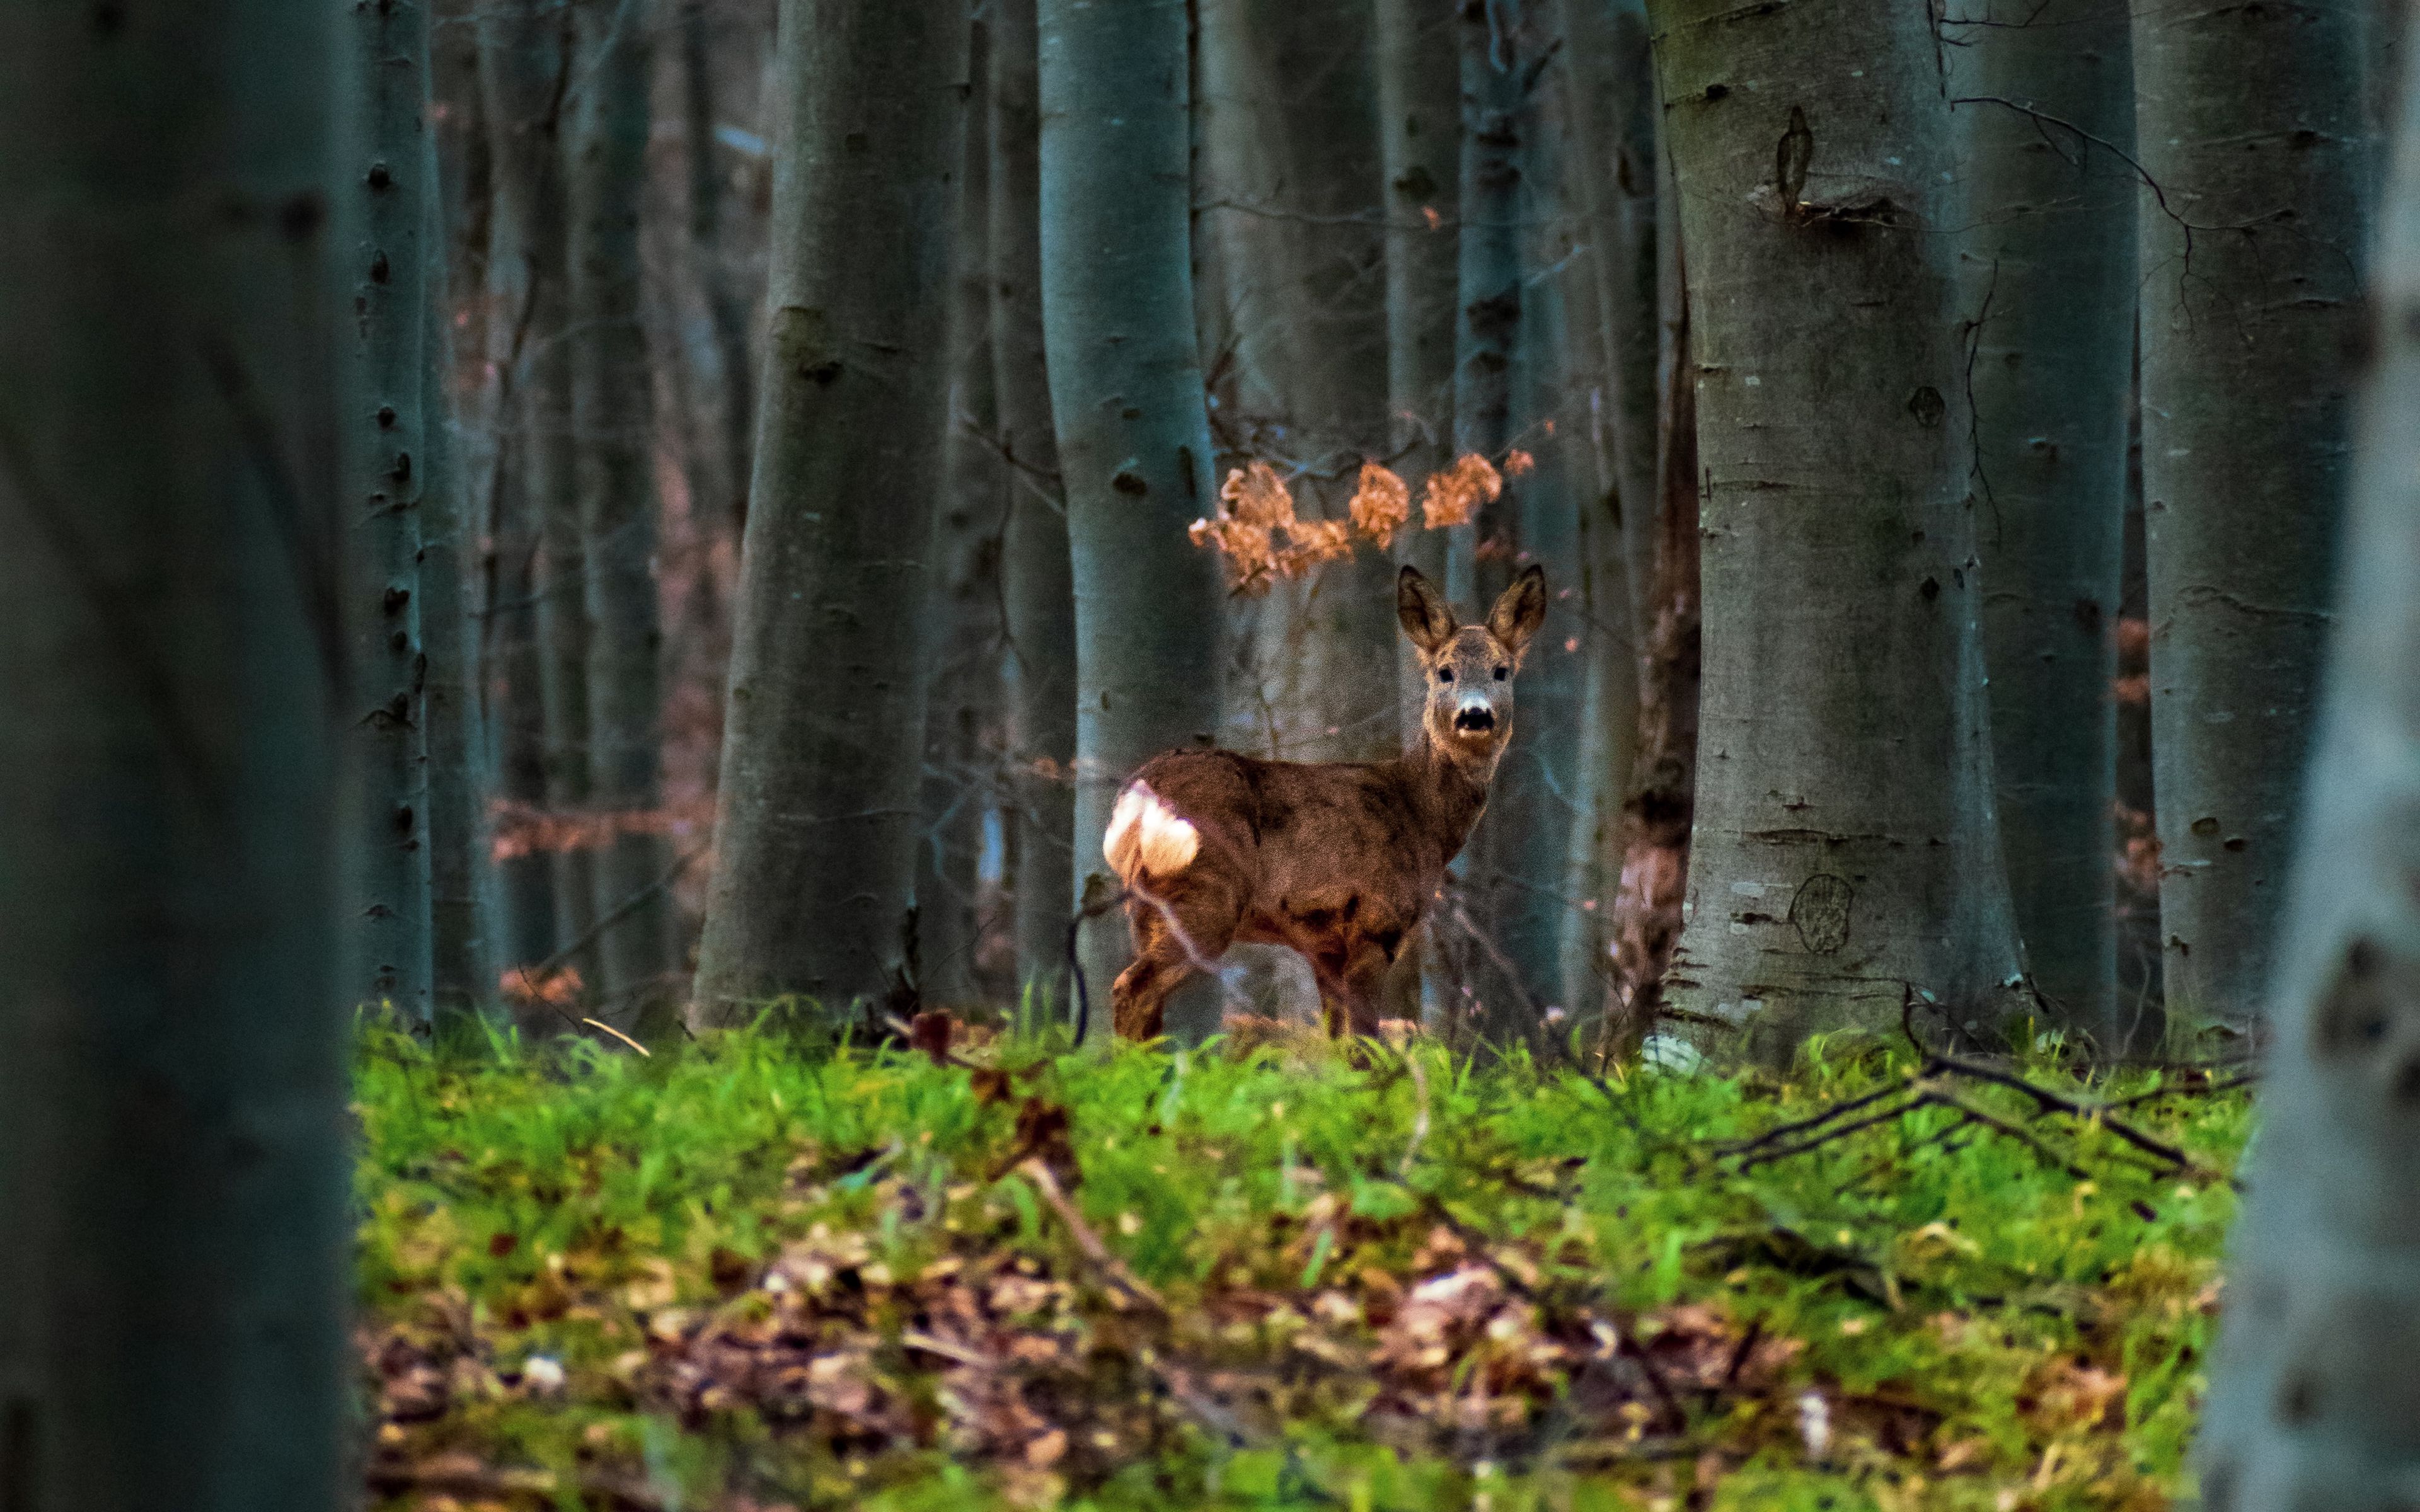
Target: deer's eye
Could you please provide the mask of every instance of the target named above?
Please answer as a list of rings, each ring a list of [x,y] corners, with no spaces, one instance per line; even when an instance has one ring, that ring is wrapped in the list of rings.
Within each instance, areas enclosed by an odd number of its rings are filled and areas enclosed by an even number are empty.
[[[1441,683],[1450,684],[1454,679],[1454,674],[1452,669],[1449,667],[1437,669],[1436,674],[1437,680]]]
[[[1498,666],[1494,669],[1494,676],[1496,681],[1505,681],[1509,675],[1509,668],[1502,666]]]

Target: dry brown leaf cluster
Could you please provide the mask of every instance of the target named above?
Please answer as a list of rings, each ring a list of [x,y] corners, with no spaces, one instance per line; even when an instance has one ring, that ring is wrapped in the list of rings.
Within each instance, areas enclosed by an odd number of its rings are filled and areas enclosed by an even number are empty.
[[[1289,484],[1273,465],[1258,459],[1231,471],[1220,491],[1220,512],[1188,527],[1194,544],[1216,548],[1227,559],[1234,593],[1264,594],[1277,579],[1300,578],[1323,563],[1350,557],[1357,536],[1387,551],[1410,519],[1409,484],[1382,462],[1364,461],[1349,508],[1349,519],[1301,519]],[[1421,528],[1433,530],[1468,523],[1481,505],[1501,496],[1506,474],[1485,457],[1472,453],[1425,480]],[[1517,450],[1508,455],[1507,468],[1514,476],[1534,468],[1534,458]]]

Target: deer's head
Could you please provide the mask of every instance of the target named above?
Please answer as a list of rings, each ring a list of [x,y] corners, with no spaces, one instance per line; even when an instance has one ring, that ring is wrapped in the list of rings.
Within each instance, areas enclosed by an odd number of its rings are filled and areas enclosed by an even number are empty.
[[[1542,567],[1530,565],[1498,599],[1482,625],[1461,626],[1442,592],[1416,569],[1406,565],[1399,577],[1398,616],[1419,656],[1426,690],[1422,723],[1433,748],[1454,756],[1493,761],[1510,739],[1513,710],[1513,680],[1528,647],[1544,618],[1546,599]]]

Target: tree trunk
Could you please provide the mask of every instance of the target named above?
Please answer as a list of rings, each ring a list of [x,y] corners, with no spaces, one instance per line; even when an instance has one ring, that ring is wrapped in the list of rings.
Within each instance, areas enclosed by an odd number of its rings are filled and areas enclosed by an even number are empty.
[[[590,799],[583,594],[570,393],[569,277],[564,151],[566,100],[572,82],[569,13],[548,0],[509,0],[480,11],[483,82],[496,185],[496,241],[489,262],[489,337],[497,386],[489,407],[499,434],[488,492],[491,516],[509,499],[527,528],[504,536],[517,555],[503,559],[489,603],[527,600],[533,642],[525,659],[516,655],[507,687],[507,741],[534,744],[542,767],[542,809],[552,816],[583,813]],[[594,917],[593,855],[570,845],[540,853],[554,910],[546,957],[585,936]],[[580,951],[567,964],[593,977],[593,952]]]
[[[2134,23],[2139,138],[2149,187],[2141,205],[2144,455],[2151,630],[2151,690],[2167,998],[2172,1019],[2248,1027],[2260,1016],[2317,680],[2348,447],[2349,383],[2340,356],[2353,329],[2365,236],[2361,206],[2367,165],[2360,78],[2364,20],[2355,5],[2317,8],[2139,8]]]
[[[1040,182],[1036,0],[1001,0],[995,11],[992,74],[991,264],[998,292],[993,303],[995,389],[1011,499],[1001,563],[1009,649],[1014,659],[1015,740],[1012,778],[1015,929],[1018,982],[1048,1003],[1066,1004],[1065,935],[1075,888],[1071,855],[1076,744],[1076,646],[1069,542],[1046,363],[1040,255]]]
[[[1706,648],[1698,801],[1684,929],[1667,985],[1668,1010],[1707,1044],[1778,1062],[1815,1031],[1899,1024],[1904,992],[1931,992],[1965,1025],[1998,1028],[2021,965],[1993,821],[1961,353],[1954,334],[1954,268],[1946,227],[1948,118],[1935,39],[1922,9],[1842,1],[1738,14],[1717,0],[1668,0],[1651,8],[1686,246],[1700,454]]]
[[[1519,0],[1462,0],[1458,12],[1459,72],[1463,127],[1459,201],[1462,218],[1458,260],[1453,447],[1457,454],[1476,454],[1500,463],[1511,442],[1512,366],[1522,326],[1521,204],[1523,135],[1526,125],[1525,71],[1528,62]],[[1518,490],[1507,489],[1508,497],[1481,508],[1475,522],[1448,531],[1446,587],[1454,602],[1481,607],[1511,581],[1508,561],[1481,571],[1477,547],[1517,517]]]
[[[944,460],[944,485],[936,496],[935,564],[927,598],[934,666],[923,681],[931,690],[925,719],[915,891],[918,938],[917,984],[921,996],[939,1005],[971,1005],[980,995],[975,959],[981,937],[978,871],[986,813],[992,806],[1001,681],[999,563],[1007,484],[994,441],[998,426],[991,336],[989,23],[978,17],[971,24],[963,173],[959,186],[949,331],[950,397],[938,444]]]
[[[334,292],[360,276],[360,153],[336,151],[338,71],[361,57],[331,7],[261,0],[191,0],[165,8],[0,8],[0,1498],[15,1512],[333,1512],[358,1500],[349,1463],[357,1368],[345,1335],[350,1240],[347,999],[365,984],[342,967],[358,943],[330,840],[349,828],[337,796],[338,732],[359,717],[344,683],[343,542],[357,488],[334,461],[361,401],[338,397],[351,347]]]
[[[352,65],[359,83],[346,136],[348,222],[361,233],[344,266],[357,317],[343,440],[352,508],[346,601],[358,704],[352,720],[361,808],[351,838],[355,956],[348,989],[363,1003],[387,1003],[414,1022],[429,1017],[430,955],[429,854],[420,761],[423,734],[419,588],[420,501],[427,472],[423,455],[427,270],[443,251],[427,240],[433,160],[425,132],[430,78],[427,0],[356,10]]]
[[[964,11],[944,0],[900,0],[874,10],[838,0],[785,0],[780,32],[788,116],[775,193],[772,325],[735,635],[713,876],[695,999],[708,1023],[738,1022],[769,998],[812,997],[830,1022],[905,990],[923,715],[924,564],[941,468],[937,440],[946,417],[951,234],[956,211]]]
[[[1218,599],[1213,559],[1187,540],[1187,524],[1212,512],[1210,438],[1195,340],[1189,235],[1189,87],[1185,0],[1127,0],[1112,8],[1074,0],[1044,0],[1039,8],[1042,271],[1051,397],[1068,509],[1077,633],[1078,721],[1075,851],[1080,873],[1110,886],[1098,846],[1117,788],[1140,763],[1169,747],[1209,742],[1218,727]],[[1127,953],[1123,920],[1111,913],[1086,932],[1085,965],[1094,994],[1106,998],[1110,976]]]
[[[2420,435],[2412,416],[2420,406],[2420,77],[2406,77],[2374,292],[2376,358],[2367,378],[2349,518],[2344,595],[2279,949],[2259,1133],[2246,1173],[2250,1190],[2233,1236],[2225,1319],[2198,1452],[2203,1504],[2217,1512],[2316,1507],[2370,1512],[2406,1502],[2411,1482],[2413,1365],[2420,1296],[2420,1198],[2408,1175],[2420,1156],[2420,1128],[2411,1117],[2420,1030],[2413,858],[2420,854],[2420,795],[2409,754],[2420,737]]]
[[[582,546],[592,800],[612,833],[601,838],[593,873],[598,977],[608,1019],[655,1039],[675,1028],[674,907],[669,891],[669,847],[661,830],[661,630],[654,563],[657,536],[651,428],[652,389],[642,309],[641,212],[650,117],[647,30],[629,0],[582,0],[574,12],[578,60],[569,175],[573,424]]]
[[[1383,210],[1386,222],[1388,452],[1394,467],[1414,484],[1452,462],[1454,362],[1461,137],[1458,89],[1457,25],[1452,13],[1424,0],[1376,0],[1374,20]],[[1435,582],[1445,580],[1445,540],[1415,523],[1398,540],[1396,561],[1417,566]],[[1406,641],[1398,655],[1402,733],[1407,741],[1418,733],[1422,705],[1421,671]]]
[[[692,504],[705,533],[739,535],[745,525],[755,389],[748,342],[748,310],[733,283],[725,244],[723,176],[719,167],[708,0],[684,0],[680,20],[680,53],[685,107],[690,251],[697,270],[714,354],[713,388],[721,455],[708,473],[721,485],[718,492],[695,495]]]
[[[1984,640],[2002,845],[2021,936],[2035,983],[2063,1023],[2114,1051],[2118,1043],[2113,806],[2116,800],[2115,634],[2119,599],[2135,286],[2133,72],[2126,0],[1985,0],[1949,31],[1948,57],[1959,147],[1968,165],[1959,242],[1974,422]]]

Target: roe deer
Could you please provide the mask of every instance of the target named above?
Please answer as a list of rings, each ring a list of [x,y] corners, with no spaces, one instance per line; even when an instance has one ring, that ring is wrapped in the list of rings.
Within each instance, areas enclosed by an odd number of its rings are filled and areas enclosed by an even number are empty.
[[[1543,571],[1533,564],[1498,599],[1483,625],[1461,626],[1441,592],[1410,565],[1398,578],[1398,618],[1419,654],[1427,690],[1418,735],[1400,758],[1371,764],[1306,764],[1262,760],[1222,750],[1171,751],[1144,764],[1123,788],[1103,841],[1104,855],[1133,895],[1126,907],[1138,955],[1112,988],[1114,1030],[1128,1040],[1158,1037],[1169,994],[1235,941],[1287,945],[1311,964],[1330,1033],[1375,1034],[1381,980],[1416,929],[1480,815],[1512,727],[1512,677],[1547,609]]]

